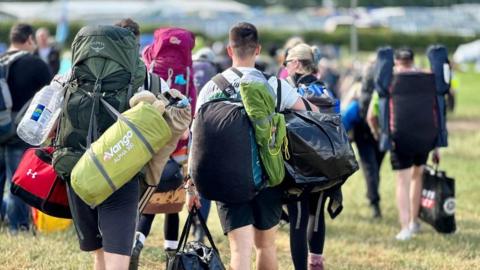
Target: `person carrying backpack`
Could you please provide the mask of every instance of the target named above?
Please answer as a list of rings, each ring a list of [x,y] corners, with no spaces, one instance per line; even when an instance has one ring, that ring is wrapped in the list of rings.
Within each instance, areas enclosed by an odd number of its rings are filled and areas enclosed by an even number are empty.
[[[192,50],[195,44],[195,35],[186,29],[176,28],[158,28],[154,34],[154,41],[143,50],[142,55],[142,59],[148,71],[166,81],[168,88],[176,89],[188,98],[192,107],[192,115],[196,100],[196,90],[194,82],[194,75],[192,65]],[[181,186],[183,178],[182,167],[186,160],[188,152],[188,139],[189,131],[187,130],[177,146],[166,166],[162,176],[161,182],[179,183],[175,188]],[[150,214],[142,213],[139,217],[134,247],[132,254],[132,259],[129,270],[137,269],[140,254],[144,244],[150,232],[156,214]],[[164,246],[167,259],[173,256],[178,245],[179,219],[179,213],[166,213],[164,221]]]
[[[8,50],[5,54],[0,55],[0,113],[2,117],[7,115],[8,121],[0,123],[0,203],[2,211],[2,220],[6,213],[9,223],[9,229],[14,234],[19,230],[29,230],[29,208],[21,199],[14,195],[9,193],[5,206],[3,199],[5,180],[10,182],[24,152],[29,147],[15,134],[16,126],[20,121],[22,112],[28,107],[29,101],[34,95],[39,90],[50,82],[52,76],[47,65],[38,57],[31,54],[35,48],[35,42],[33,38],[34,31],[31,25],[21,23],[13,26],[10,31],[10,46]]]
[[[217,201],[217,210],[224,233],[228,236],[231,254],[230,268],[236,270],[250,269],[251,264],[252,248],[256,249],[256,269],[278,269],[278,262],[276,256],[275,237],[282,210],[282,190],[278,187],[268,187],[261,190],[250,200],[239,203],[232,203]],[[232,67],[221,73],[221,78],[228,90],[220,88],[215,80],[211,80],[204,86],[199,95],[196,111],[197,118],[200,111],[205,115],[213,116],[216,111],[204,110],[203,106],[209,104],[210,100],[222,95],[227,91],[231,91],[230,97],[235,96],[239,98],[240,84],[243,74],[258,73],[263,76],[260,72],[254,68],[256,58],[260,52],[261,48],[256,27],[249,23],[244,22],[234,25],[229,32],[229,43],[227,50],[233,62]],[[280,110],[290,109],[295,110],[305,110],[305,106],[297,92],[283,80],[279,81],[274,77],[270,77],[267,82],[275,95],[281,90]],[[190,210],[195,204],[197,208],[201,207],[198,193],[194,184],[195,179],[188,179],[187,184],[187,202]],[[192,162],[195,151],[195,139],[200,128],[194,120],[192,130],[192,154],[188,165],[193,167]],[[227,181],[230,177],[227,168],[222,168],[225,172],[221,181]],[[236,138],[223,138],[221,143],[229,141],[233,142]],[[234,194],[239,198],[249,196],[248,194]],[[225,194],[226,198],[233,195]],[[208,151],[208,149],[196,149],[199,150]],[[278,82],[282,83],[279,88]]]
[[[207,47],[205,47],[198,50],[192,57],[193,61],[194,81],[196,89],[201,90],[205,84],[209,81],[219,72],[219,68],[215,63],[215,54],[213,50]],[[204,231],[201,228],[200,222],[195,216],[195,221],[192,225],[192,233],[195,237],[195,240],[203,243],[205,235]],[[207,223],[210,210],[211,203],[208,199],[201,198],[202,207],[199,209],[200,213]]]
[[[331,201],[335,201],[341,204],[341,188],[336,186],[322,191],[317,191],[314,186],[311,190],[302,190],[298,198],[287,203],[290,227],[290,246],[293,263],[296,270],[310,269],[315,270],[320,269],[324,269],[324,262],[323,252],[325,237],[325,223],[324,210],[327,198]],[[284,64],[290,79],[301,94],[308,100],[317,106],[321,112],[329,113],[338,112],[338,102],[332,92],[327,89],[316,77],[316,63],[312,47],[304,43],[295,46],[288,51]],[[333,102],[323,102],[329,100]]]
[[[133,94],[144,82],[146,71],[138,56],[139,46],[134,34],[129,30],[115,26],[85,26],[78,32],[72,44],[72,68],[71,75],[67,83],[63,112],[61,116],[59,131],[57,135],[56,142],[59,147],[54,154],[53,164],[57,174],[67,181],[70,207],[81,250],[94,253],[94,269],[128,269],[135,232],[136,220],[138,213],[139,182],[136,176],[115,191],[105,200],[93,208],[83,201],[71,186],[70,177],[72,169],[88,147],[90,143],[100,137],[116,120],[110,113],[109,107],[113,108],[119,112],[123,112],[130,108],[129,101]]]
[[[354,140],[357,146],[363,173],[367,188],[367,197],[370,203],[373,218],[381,218],[382,214],[381,213],[379,188],[380,180],[380,169],[385,153],[379,149],[378,143],[371,131],[367,123],[367,113],[370,102],[374,93],[374,74],[375,62],[371,61],[366,68],[363,74],[359,100],[360,116],[362,120],[354,126]]]

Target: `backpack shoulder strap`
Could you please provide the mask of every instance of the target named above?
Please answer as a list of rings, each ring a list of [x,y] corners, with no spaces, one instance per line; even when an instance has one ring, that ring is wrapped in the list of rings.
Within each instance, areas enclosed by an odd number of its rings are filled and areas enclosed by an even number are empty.
[[[3,73],[4,71],[4,77],[7,78],[8,78],[9,72],[11,65],[24,56],[25,56],[30,53],[26,51],[17,51],[15,52],[7,53],[0,57],[0,63],[4,68]]]
[[[277,85],[276,102],[276,106],[275,110],[277,113],[280,112],[280,108],[282,97],[281,85],[281,81],[278,77],[277,79]]]
[[[215,84],[223,93],[226,97],[229,97],[235,94],[235,89],[232,85],[225,77],[222,73],[219,73],[212,78],[212,80]]]
[[[231,67],[230,70],[236,74],[239,78],[243,77],[243,73],[236,68],[235,67]]]

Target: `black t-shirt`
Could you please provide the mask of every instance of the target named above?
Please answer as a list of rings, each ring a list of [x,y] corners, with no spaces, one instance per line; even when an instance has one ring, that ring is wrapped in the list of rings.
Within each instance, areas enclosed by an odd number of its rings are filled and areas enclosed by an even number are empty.
[[[8,80],[7,80],[11,93],[13,104],[12,111],[16,112],[20,110],[24,104],[32,98],[36,92],[46,85],[50,83],[52,75],[47,64],[38,57],[30,54],[21,57],[10,66]]]

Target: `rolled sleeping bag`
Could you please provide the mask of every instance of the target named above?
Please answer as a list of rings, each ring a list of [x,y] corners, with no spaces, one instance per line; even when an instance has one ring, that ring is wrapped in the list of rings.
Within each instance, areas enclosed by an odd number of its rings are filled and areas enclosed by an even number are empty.
[[[392,47],[385,47],[379,49],[377,52],[377,57],[374,72],[374,77],[375,91],[377,91],[379,95],[379,112],[380,110],[379,119],[380,132],[379,139],[379,147],[380,151],[387,151],[392,148],[392,144],[389,127],[389,118],[390,112],[389,105],[390,101],[389,92],[393,77],[394,55]]]
[[[438,126],[438,134],[436,143],[436,147],[444,147],[448,146],[448,134],[446,126],[446,106],[445,95],[449,92],[451,85],[451,66],[448,57],[448,52],[446,48],[441,45],[431,45],[427,50],[427,55],[430,62],[431,70],[435,77],[435,84],[437,96],[437,109],[438,113],[437,116],[439,125]]]
[[[166,144],[171,139],[171,131],[161,113],[151,104],[141,102],[134,107],[117,116],[118,120],[99,137],[86,151],[72,170],[71,179],[71,185],[78,196],[86,203],[93,208],[97,206],[107,199],[110,195],[132,179],[148,162],[156,152]],[[108,109],[108,103],[103,103]]]

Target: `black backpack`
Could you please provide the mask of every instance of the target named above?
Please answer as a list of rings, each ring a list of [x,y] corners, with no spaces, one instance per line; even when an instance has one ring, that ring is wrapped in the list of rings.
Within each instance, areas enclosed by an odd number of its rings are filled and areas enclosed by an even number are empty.
[[[26,110],[28,108],[29,102],[26,103],[18,113],[13,113],[11,111],[13,103],[10,91],[8,84],[8,79],[10,67],[18,60],[24,56],[28,55],[28,52],[24,51],[17,51],[15,52],[9,52],[1,56],[0,57],[0,143],[6,142],[16,134],[16,128],[20,122],[23,114]]]
[[[206,199],[230,203],[238,203],[250,201],[265,184],[264,176],[254,135],[253,128],[240,99],[229,98],[235,94],[235,88],[222,76],[216,76],[213,80],[223,92],[223,97],[214,99],[202,105],[199,109],[194,120],[194,127],[192,135],[190,173],[199,193]]]

